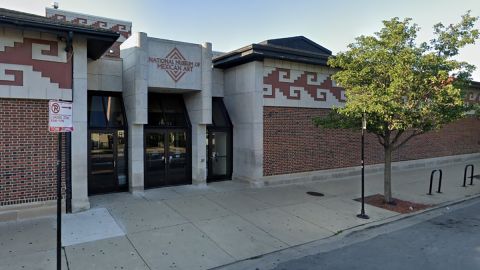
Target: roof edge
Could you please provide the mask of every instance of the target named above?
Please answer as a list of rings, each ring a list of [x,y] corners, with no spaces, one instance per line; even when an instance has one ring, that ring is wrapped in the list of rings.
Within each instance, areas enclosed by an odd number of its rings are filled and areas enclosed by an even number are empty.
[[[302,63],[327,66],[328,58],[332,55],[314,53],[305,51],[282,47],[283,46],[276,46],[260,44],[252,44],[231,52],[224,54],[213,59],[212,61],[215,68],[228,68],[253,61],[262,61],[266,58],[283,60]]]
[[[117,41],[120,36],[119,33],[111,30],[103,29],[99,29],[78,25],[71,23],[59,21],[38,15],[1,8],[0,9],[0,25],[3,25],[7,27],[15,27],[23,29],[44,32],[48,32],[60,34],[70,32],[86,37],[87,41],[87,57],[95,60],[99,58]]]

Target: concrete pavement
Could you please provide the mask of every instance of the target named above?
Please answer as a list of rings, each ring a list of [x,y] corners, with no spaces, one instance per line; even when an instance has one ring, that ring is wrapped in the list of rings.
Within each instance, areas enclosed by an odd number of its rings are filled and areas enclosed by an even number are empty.
[[[452,209],[439,216],[421,222],[402,229],[380,234],[370,239],[348,245],[329,251],[323,252],[280,263],[272,269],[266,265],[257,265],[259,269],[286,270],[308,270],[327,269],[331,270],[354,269],[361,269],[382,270],[387,268],[391,270],[416,269],[431,270],[449,270],[453,269],[472,270],[480,269],[480,237],[480,198],[462,204],[462,208]],[[355,238],[355,234],[346,238]]]
[[[360,203],[352,200],[360,196],[359,177],[293,185],[258,188],[250,188],[247,184],[229,181],[210,184],[206,187],[184,186],[147,190],[141,197],[126,193],[110,194],[90,197],[92,209],[86,212],[66,216],[63,235],[65,262],[72,269],[209,269],[326,238],[352,228],[390,221],[404,215],[367,205],[366,212],[372,219],[364,220],[355,217],[360,209]],[[55,261],[55,221],[53,217],[25,221],[0,223],[0,269],[53,269]],[[393,187],[394,197],[419,203],[442,204],[468,198],[480,193],[480,181],[476,180],[474,186],[462,187],[464,164],[443,166],[443,194],[427,195],[429,178],[432,168],[393,172]],[[366,196],[383,192],[383,174],[374,174],[366,177]],[[321,192],[326,196],[318,197],[306,195],[307,191]],[[475,161],[475,166],[480,169],[480,161]]]

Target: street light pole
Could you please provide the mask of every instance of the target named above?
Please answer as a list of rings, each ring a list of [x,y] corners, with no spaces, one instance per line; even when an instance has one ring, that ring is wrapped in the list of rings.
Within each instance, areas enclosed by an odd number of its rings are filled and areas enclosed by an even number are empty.
[[[358,218],[367,219],[369,219],[369,216],[365,214],[365,207],[364,203],[365,198],[364,193],[364,171],[365,167],[364,156],[364,135],[366,128],[366,119],[365,110],[362,115],[362,120],[361,141],[361,162],[362,166],[361,177],[361,205],[362,203],[361,209],[361,213],[357,215]]]

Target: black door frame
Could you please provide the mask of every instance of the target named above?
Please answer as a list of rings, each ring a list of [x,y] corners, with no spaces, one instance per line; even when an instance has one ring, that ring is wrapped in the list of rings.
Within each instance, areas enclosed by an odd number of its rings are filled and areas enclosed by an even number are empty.
[[[118,139],[117,132],[120,130],[124,131],[124,138],[127,143],[128,141],[127,132],[122,129],[103,129],[101,128],[99,129],[92,128],[88,130],[88,154],[87,152],[88,160],[88,178],[87,182],[88,186],[88,196],[116,192],[128,191],[128,185],[129,181],[128,176],[128,165],[126,168],[126,185],[121,187],[118,183],[118,170],[117,172],[118,165]],[[90,182],[92,178],[92,171],[91,150],[92,144],[91,137],[92,133],[113,134],[113,160],[114,164],[113,173],[113,179],[112,181],[116,183],[111,190],[91,191],[90,186]],[[124,153],[126,161],[127,163],[128,153],[128,146],[126,142],[125,146]]]
[[[207,183],[232,179],[233,165],[233,125],[226,108],[222,97],[212,97],[212,106],[213,108],[213,101],[220,106],[216,106],[221,110],[216,110],[216,111],[212,108],[212,113],[220,113],[225,120],[224,124],[215,123],[213,115],[212,116],[212,124],[207,125],[207,147],[206,151],[207,169]],[[211,132],[226,132],[228,137],[227,143],[228,143],[227,149],[228,153],[228,164],[229,168],[225,175],[216,175],[212,174],[212,164],[211,160],[212,156],[212,139]]]
[[[129,171],[128,166],[129,162],[128,155],[128,122],[125,113],[125,108],[123,100],[123,96],[121,92],[103,91],[96,91],[88,90],[87,97],[87,110],[89,110],[89,104],[91,96],[108,96],[120,98],[119,99],[123,115],[123,127],[90,127],[90,119],[87,115],[87,131],[87,148],[87,165],[88,169],[87,176],[87,188],[88,196],[100,194],[104,194],[108,193],[128,191],[129,185]],[[114,161],[116,165],[118,164],[117,156],[117,143],[118,145],[117,132],[121,130],[124,132],[125,147],[124,152],[124,156],[126,164],[125,169],[126,183],[124,187],[120,187],[118,184],[118,175],[117,170],[118,166],[114,167],[114,172],[116,183],[116,188],[110,191],[100,192],[91,194],[89,189],[89,185],[91,174],[91,133],[114,133]]]
[[[148,189],[155,188],[171,186],[184,185],[192,184],[192,153],[191,140],[192,142],[191,133],[191,128],[183,127],[151,127],[145,126],[144,129],[143,143],[144,145],[144,189]],[[146,138],[149,133],[155,133],[164,134],[164,151],[165,159],[168,159],[167,155],[169,150],[168,136],[170,132],[174,132],[176,131],[182,131],[186,133],[186,160],[187,166],[185,174],[185,182],[180,184],[176,184],[170,185],[168,179],[168,162],[164,162],[164,173],[165,185],[152,185],[148,186],[146,185],[147,171],[146,142]]]
[[[231,180],[232,176],[233,166],[233,135],[232,128],[212,127],[207,127],[207,136],[208,140],[207,149],[207,162],[208,166],[207,171],[207,183],[220,181],[227,180]],[[227,133],[227,141],[228,145],[227,154],[228,169],[226,175],[215,175],[211,173],[213,172],[211,159],[212,157],[212,138],[211,133],[215,132],[223,132]]]

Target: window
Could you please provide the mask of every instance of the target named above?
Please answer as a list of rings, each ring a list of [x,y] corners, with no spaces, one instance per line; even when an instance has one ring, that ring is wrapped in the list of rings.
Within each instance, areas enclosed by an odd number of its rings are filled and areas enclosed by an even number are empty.
[[[113,96],[91,95],[88,101],[88,116],[89,128],[124,128],[125,124],[125,117],[121,97]]]
[[[165,94],[149,93],[148,98],[148,126],[179,127],[188,127],[188,123],[187,119],[188,115],[185,110],[185,107],[183,101],[183,97],[180,95],[171,95]]]
[[[212,100],[212,126],[210,127],[221,128],[230,128],[233,126],[232,125],[225,107],[223,103],[223,99],[221,98],[214,97]]]

